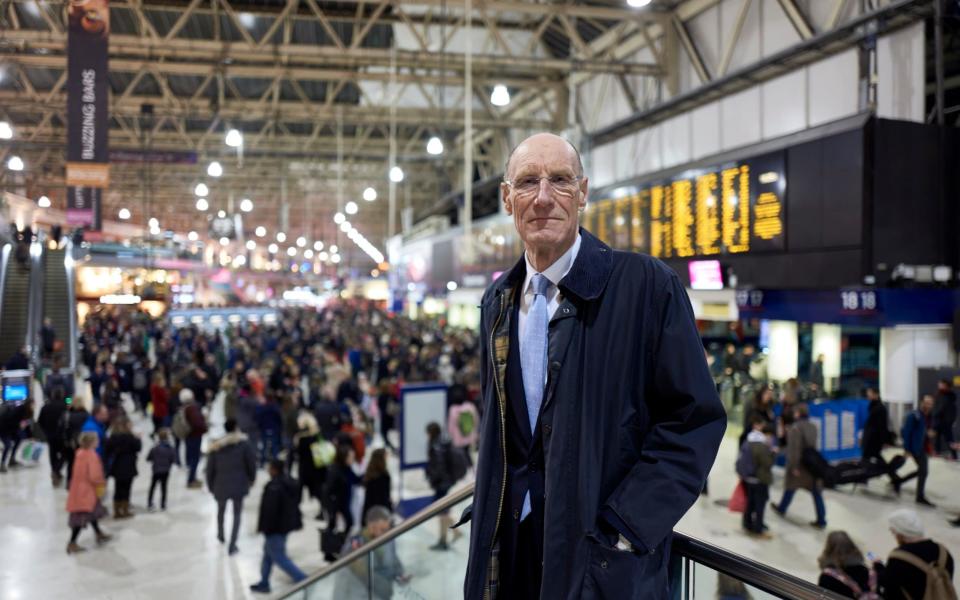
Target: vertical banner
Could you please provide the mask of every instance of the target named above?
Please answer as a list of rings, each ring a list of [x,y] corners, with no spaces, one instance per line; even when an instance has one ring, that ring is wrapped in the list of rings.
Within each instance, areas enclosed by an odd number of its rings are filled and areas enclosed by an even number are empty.
[[[100,208],[104,191],[109,185],[108,124],[108,39],[110,26],[108,0],[69,0],[67,108],[68,131],[66,176],[67,194],[67,221],[69,225],[96,231],[101,229]]]

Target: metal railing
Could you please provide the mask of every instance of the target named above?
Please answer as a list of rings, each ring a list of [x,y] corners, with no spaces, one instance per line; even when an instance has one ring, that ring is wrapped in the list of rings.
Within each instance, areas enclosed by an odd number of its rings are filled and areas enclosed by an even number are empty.
[[[751,587],[781,598],[796,600],[841,600],[840,596],[805,580],[695,538],[674,532],[671,554],[671,569],[675,600],[695,598],[696,565],[733,578]],[[318,582],[349,566],[421,525],[473,496],[475,485],[471,483],[430,505],[386,533],[324,567],[293,587],[274,596],[276,600],[306,596],[305,592]]]

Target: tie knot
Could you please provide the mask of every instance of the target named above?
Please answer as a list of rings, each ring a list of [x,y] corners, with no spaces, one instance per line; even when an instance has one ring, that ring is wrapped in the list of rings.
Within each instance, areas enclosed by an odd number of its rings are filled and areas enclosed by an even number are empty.
[[[541,295],[545,296],[548,289],[551,284],[550,280],[538,272],[532,278],[532,285],[535,295]]]

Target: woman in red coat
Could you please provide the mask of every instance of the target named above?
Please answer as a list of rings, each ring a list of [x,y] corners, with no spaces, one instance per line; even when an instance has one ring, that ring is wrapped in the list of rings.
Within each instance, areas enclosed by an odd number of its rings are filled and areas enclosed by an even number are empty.
[[[170,425],[169,402],[169,395],[164,375],[159,369],[154,375],[150,388],[150,393],[152,408],[152,418],[154,426],[154,430],[153,434],[156,435],[159,429]]]
[[[79,449],[76,451],[66,507],[69,514],[69,523],[72,533],[67,549],[68,555],[86,550],[76,543],[80,532],[89,522],[95,531],[97,543],[102,544],[110,540],[112,536],[106,534],[99,529],[98,520],[108,514],[100,500],[105,492],[106,482],[100,458],[96,452],[98,438],[96,432],[83,432],[79,438]]]

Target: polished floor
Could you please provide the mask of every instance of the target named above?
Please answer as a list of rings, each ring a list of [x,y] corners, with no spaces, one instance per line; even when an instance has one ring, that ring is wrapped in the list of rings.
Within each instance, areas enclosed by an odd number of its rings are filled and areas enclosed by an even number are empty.
[[[5,600],[36,599],[203,599],[252,597],[246,588],[258,580],[262,540],[255,532],[258,501],[267,476],[262,472],[245,504],[238,555],[230,557],[216,539],[216,505],[207,491],[186,489],[184,470],[176,470],[171,477],[167,512],[147,513],[145,509],[150,467],[143,461],[132,492],[136,518],[122,521],[107,519],[102,524],[116,539],[98,549],[89,530],[82,532],[80,542],[89,551],[70,557],[64,552],[68,536],[64,489],[52,489],[45,457],[38,466],[22,468],[0,475],[0,598]],[[710,495],[700,499],[679,524],[679,530],[813,581],[817,575],[816,560],[827,534],[805,525],[813,518],[812,500],[800,491],[786,519],[769,513],[767,520],[774,538],[763,542],[742,534],[738,516],[719,504],[733,491],[735,438],[727,436],[710,480]],[[886,527],[886,515],[901,505],[912,506],[913,483],[907,485],[900,500],[895,499],[882,481],[877,481],[864,488],[826,492],[829,529],[846,529],[865,551],[885,557],[895,544]],[[409,585],[396,588],[394,598],[448,599],[458,597],[466,555],[466,538],[455,542],[449,552],[431,552],[428,548],[436,539],[436,523],[428,523],[400,541],[397,551],[411,580]],[[918,509],[932,537],[944,543],[960,558],[960,531],[946,524],[960,509],[960,464],[934,459],[927,493],[938,509]],[[315,503],[303,502],[304,529],[289,536],[288,554],[308,574],[320,567]],[[415,495],[427,491],[421,476],[404,476],[405,494]],[[316,599],[334,598],[333,581],[316,586],[306,597]],[[271,581],[276,594],[290,587],[290,579],[275,569]],[[212,419],[216,429],[220,407],[214,407]],[[780,496],[779,480],[772,491],[774,499]],[[705,588],[696,597],[714,597]],[[698,588],[710,578],[703,576]]]

